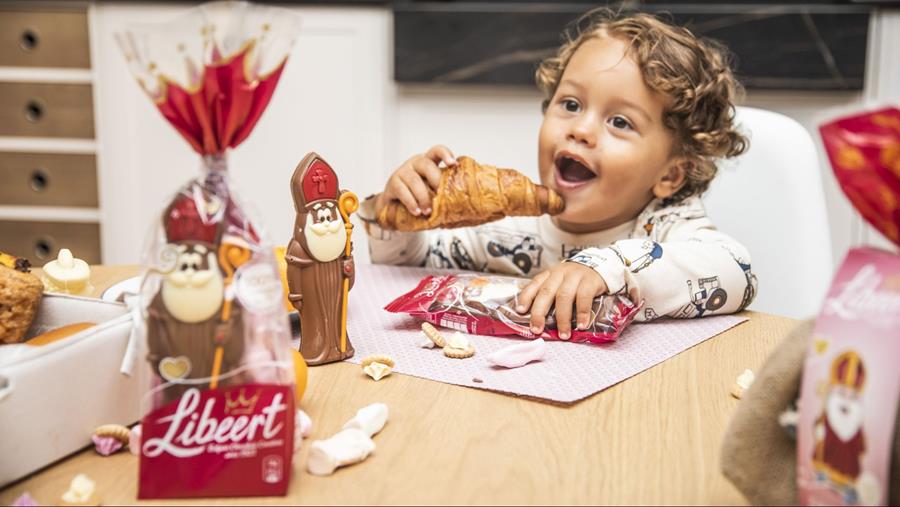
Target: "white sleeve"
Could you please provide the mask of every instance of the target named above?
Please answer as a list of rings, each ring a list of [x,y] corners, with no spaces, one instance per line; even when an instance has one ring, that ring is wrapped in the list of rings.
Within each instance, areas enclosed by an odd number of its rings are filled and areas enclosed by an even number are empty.
[[[429,267],[443,269],[455,268],[476,271],[484,271],[487,264],[485,235],[478,233],[478,227],[471,227],[448,230],[444,229],[413,232],[400,232],[381,229],[375,220],[374,205],[375,198],[370,197],[361,203],[358,217],[363,221],[368,238],[371,263]]]
[[[427,242],[427,232],[400,232],[381,229],[375,219],[375,196],[370,196],[361,203],[357,216],[363,221],[368,240],[371,262],[375,264],[384,264],[418,266],[423,266],[428,253]]]
[[[636,290],[639,297],[644,299],[644,308],[637,319],[645,321],[664,316],[679,318],[689,318],[715,314],[725,314],[741,311],[751,303],[756,294],[756,278],[751,271],[749,254],[743,246],[728,236],[716,230],[707,217],[702,216],[670,223],[663,236],[654,240],[651,236],[618,241],[605,248],[589,248],[567,260],[590,267],[603,276],[611,293],[629,294]]]

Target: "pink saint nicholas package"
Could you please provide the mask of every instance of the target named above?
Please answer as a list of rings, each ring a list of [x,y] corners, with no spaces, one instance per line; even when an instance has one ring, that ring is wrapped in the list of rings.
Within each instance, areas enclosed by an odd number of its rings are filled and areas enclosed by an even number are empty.
[[[805,363],[800,395],[800,419],[798,425],[798,475],[800,505],[884,505],[888,496],[890,462],[900,386],[900,257],[894,254],[868,248],[852,250],[835,278],[815,327]]]

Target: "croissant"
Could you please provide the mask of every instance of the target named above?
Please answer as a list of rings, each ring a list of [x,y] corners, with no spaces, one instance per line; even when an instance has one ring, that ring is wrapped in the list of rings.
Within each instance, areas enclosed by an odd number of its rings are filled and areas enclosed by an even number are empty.
[[[477,225],[497,220],[509,216],[536,216],[546,213],[553,215],[561,213],[565,206],[561,196],[551,189],[534,183],[523,174],[515,170],[480,164],[468,157],[459,157],[458,164],[443,170],[437,192],[431,191],[432,203],[432,213],[428,216],[414,216],[401,202],[393,201],[384,206],[377,216],[378,225],[385,229],[404,231],[415,231],[439,228],[453,228]]]

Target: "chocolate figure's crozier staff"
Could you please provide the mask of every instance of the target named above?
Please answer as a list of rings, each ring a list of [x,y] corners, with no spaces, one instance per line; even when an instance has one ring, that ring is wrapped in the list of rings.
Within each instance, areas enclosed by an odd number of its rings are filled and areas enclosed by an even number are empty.
[[[337,176],[331,167],[315,153],[310,153],[298,165],[290,182],[296,213],[296,219],[292,238],[286,251],[287,273],[291,304],[300,312],[301,320],[300,351],[310,366],[338,361],[351,357],[355,353],[346,333],[347,294],[355,279],[355,271],[351,248],[351,229],[348,215],[358,208],[356,196],[350,192],[340,191]]]
[[[158,375],[176,386],[167,388],[164,393],[165,400],[173,400],[181,396],[188,387],[203,389],[215,387],[220,372],[227,372],[238,365],[244,351],[242,332],[241,309],[237,301],[225,304],[225,292],[229,274],[221,264],[222,221],[211,218],[220,208],[217,198],[179,194],[163,214],[163,221],[167,242],[163,252],[173,256],[163,276],[160,289],[147,309],[148,358]],[[200,379],[216,379],[211,382],[189,382]],[[198,201],[206,209],[197,210]]]

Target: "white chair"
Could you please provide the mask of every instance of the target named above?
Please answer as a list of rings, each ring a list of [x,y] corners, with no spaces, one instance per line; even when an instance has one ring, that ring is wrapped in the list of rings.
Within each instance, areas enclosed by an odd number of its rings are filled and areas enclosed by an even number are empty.
[[[748,309],[798,318],[817,316],[834,271],[821,171],[828,169],[820,166],[816,146],[807,130],[794,120],[778,113],[752,108],[738,108],[737,121],[742,131],[750,137],[750,149],[733,163],[724,163],[703,199],[713,223],[722,231],[732,236],[748,248],[752,261],[752,270],[758,279],[758,294]]]

